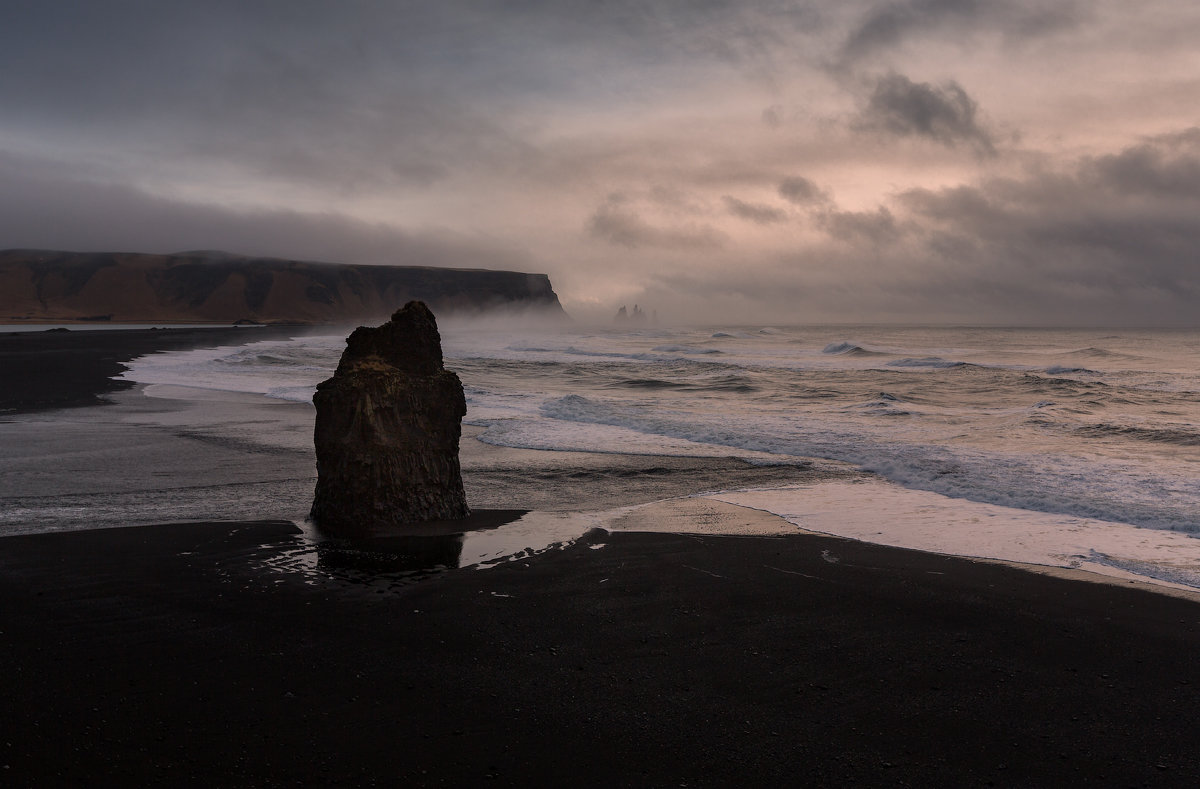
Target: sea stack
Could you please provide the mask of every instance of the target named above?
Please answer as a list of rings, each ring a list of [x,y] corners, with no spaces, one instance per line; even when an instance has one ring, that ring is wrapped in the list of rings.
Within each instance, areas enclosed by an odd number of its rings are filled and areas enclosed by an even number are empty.
[[[376,533],[382,529],[425,521],[461,519],[469,516],[458,457],[462,418],[466,411],[463,389],[457,374],[444,368],[439,334],[433,313],[421,302],[412,300],[380,327],[359,327],[350,335],[334,376],[318,385],[313,399],[317,412],[314,432],[318,478],[310,517],[326,533],[345,535]]]

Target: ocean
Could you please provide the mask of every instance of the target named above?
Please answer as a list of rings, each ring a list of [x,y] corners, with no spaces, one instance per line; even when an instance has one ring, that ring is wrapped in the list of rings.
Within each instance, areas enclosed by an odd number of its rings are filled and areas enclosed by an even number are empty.
[[[465,383],[468,431],[489,446],[602,456],[671,458],[659,482],[665,498],[680,492],[779,515],[797,527],[907,547],[1100,572],[1200,588],[1200,340],[1198,330],[1093,330],[853,326],[760,326],[556,328],[442,322],[445,362]],[[332,373],[344,344],[344,333],[248,343],[237,347],[157,353],[135,360],[124,377],[144,385],[142,400],[204,401],[204,409],[158,411],[145,405],[135,423],[288,458],[276,483],[229,505],[262,518],[289,490],[311,484],[302,467],[311,461],[311,405],[272,410],[271,404],[308,404],[316,384]],[[617,474],[602,501],[580,502],[591,526],[605,522],[594,513],[624,505]],[[672,469],[692,469],[688,488],[668,485]],[[149,523],[189,514],[184,510],[144,513]],[[118,500],[114,513],[132,505]]]

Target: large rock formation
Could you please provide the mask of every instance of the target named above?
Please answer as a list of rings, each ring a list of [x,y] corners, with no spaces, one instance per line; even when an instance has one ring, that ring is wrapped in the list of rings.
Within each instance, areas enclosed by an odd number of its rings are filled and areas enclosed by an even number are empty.
[[[315,438],[318,477],[311,517],[323,531],[336,534],[363,534],[418,521],[458,519],[469,516],[458,457],[462,418],[466,411],[463,388],[456,374],[443,368],[440,338],[433,314],[422,302],[412,301],[394,314],[389,322],[376,328],[360,327],[351,334],[334,376],[317,386]]]
[[[566,317],[546,275],[521,272],[405,266],[351,265],[241,256],[218,252],[185,252],[172,255],[117,253],[79,253],[41,250],[0,250],[0,322],[28,321],[203,322],[331,323],[384,320],[396,305],[419,299],[441,314],[506,312],[554,317]]]

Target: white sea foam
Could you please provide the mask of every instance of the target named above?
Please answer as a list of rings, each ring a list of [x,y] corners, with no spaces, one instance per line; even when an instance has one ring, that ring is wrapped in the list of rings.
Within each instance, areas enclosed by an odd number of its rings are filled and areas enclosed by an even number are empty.
[[[290,340],[261,341],[242,346],[156,353],[138,358],[129,364],[129,369],[118,377],[148,385],[165,384],[223,391],[241,392],[300,402],[310,402],[317,383],[328,377],[336,366],[345,339],[340,336],[312,336]]]
[[[442,330],[447,364],[465,380],[469,423],[484,427],[483,441],[527,448],[744,457],[755,462],[817,457],[852,463],[911,489],[1020,510],[1185,532],[1200,531],[1200,441],[1200,374],[1194,366],[1200,335],[1178,332],[1127,334],[1035,331],[854,328],[850,342],[819,328],[623,331],[587,329],[541,333],[527,329],[474,331],[467,327]],[[146,383],[173,383],[253,393],[307,403],[317,382],[331,374],[345,339],[337,336],[263,342],[236,348],[154,354],[136,361],[126,377]]]
[[[1050,514],[943,497],[929,492],[908,490],[877,480],[866,479],[853,482],[835,482],[779,488],[708,494],[708,498],[774,513],[803,529],[904,548],[1046,566],[1079,569],[1123,579],[1154,580],[1193,589],[1200,589],[1200,540],[1172,532],[1151,532],[1126,524]]]

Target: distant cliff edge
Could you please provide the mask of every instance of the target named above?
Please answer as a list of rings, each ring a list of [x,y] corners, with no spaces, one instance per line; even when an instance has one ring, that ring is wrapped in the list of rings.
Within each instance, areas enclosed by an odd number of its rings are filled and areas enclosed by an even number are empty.
[[[128,253],[84,253],[17,249],[0,251],[0,322],[44,321],[334,323],[385,317],[410,300],[423,301],[440,314],[512,312],[566,317],[547,275],[505,271],[404,266],[352,265],[242,256],[219,252],[200,251],[163,255]]]

